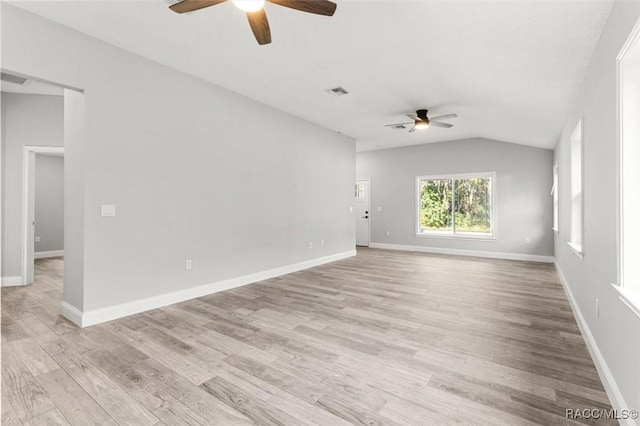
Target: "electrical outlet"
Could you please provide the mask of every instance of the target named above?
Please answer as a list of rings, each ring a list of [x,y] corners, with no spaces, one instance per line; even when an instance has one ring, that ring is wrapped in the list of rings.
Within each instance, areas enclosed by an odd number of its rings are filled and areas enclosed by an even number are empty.
[[[386,235],[388,238],[391,234],[389,230],[386,231]]]
[[[353,211],[353,206],[350,206],[349,208],[349,212],[352,213]]]
[[[187,270],[191,270],[193,265],[192,266],[192,261],[191,259],[187,259],[185,263],[185,269]]]
[[[313,244],[311,241],[309,244],[309,248],[312,249],[313,248]]]
[[[528,236],[525,240],[525,244],[530,244],[531,242],[530,238]]]
[[[377,209],[378,212],[382,212],[382,207],[380,206],[378,206]]]
[[[324,240],[322,240],[324,239],[320,240],[320,245],[323,246],[324,246]]]
[[[599,317],[599,312],[600,314],[599,307],[599,299],[597,298],[595,298],[595,311],[596,317]]]
[[[35,236],[35,243],[40,243],[41,241],[41,240],[40,236]]]

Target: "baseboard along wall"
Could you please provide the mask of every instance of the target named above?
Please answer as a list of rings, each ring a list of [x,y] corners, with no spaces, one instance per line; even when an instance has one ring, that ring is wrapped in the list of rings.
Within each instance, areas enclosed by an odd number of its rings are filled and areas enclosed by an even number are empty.
[[[606,392],[614,409],[619,412],[633,408],[637,407],[629,407],[625,400],[605,359],[601,352],[593,335],[588,325],[565,277],[558,263],[554,262],[557,273],[577,322],[577,324],[584,339],[589,352],[597,370]],[[632,419],[620,419],[620,424],[626,426],[640,426],[640,423]]]
[[[50,258],[55,257],[63,257],[64,255],[64,250],[54,250],[52,251],[48,251],[34,252],[34,259]]]
[[[3,287],[22,286],[23,284],[23,280],[22,276],[8,276],[4,277],[1,277],[1,286]]]
[[[407,245],[376,243],[371,243],[369,247],[372,248],[418,252],[464,256],[490,258],[511,260],[528,261],[548,263],[554,263],[554,256],[532,255],[528,254],[508,253],[485,251],[431,247]]]
[[[235,288],[303,270],[351,257],[356,255],[356,249],[344,252],[264,271],[191,288],[116,305],[84,312],[65,302],[62,303],[61,310],[62,315],[80,327],[88,327],[120,318],[192,299]]]

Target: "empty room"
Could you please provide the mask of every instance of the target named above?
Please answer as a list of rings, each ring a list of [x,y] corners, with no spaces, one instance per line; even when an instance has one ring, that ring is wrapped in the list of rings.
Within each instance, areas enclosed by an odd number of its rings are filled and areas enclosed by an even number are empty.
[[[0,1],[1,37],[1,407],[2,425],[640,425],[640,70],[640,0],[248,0],[54,1]]]

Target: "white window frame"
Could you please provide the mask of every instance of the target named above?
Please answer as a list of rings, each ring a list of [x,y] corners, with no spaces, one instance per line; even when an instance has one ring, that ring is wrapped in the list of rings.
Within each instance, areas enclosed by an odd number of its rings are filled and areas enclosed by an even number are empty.
[[[583,120],[580,119],[573,132],[570,139],[570,225],[569,240],[567,243],[579,258],[583,260],[584,254],[584,154],[584,131]],[[579,153],[574,152],[579,149]],[[575,170],[579,167],[578,171]]]
[[[624,268],[624,240],[625,234],[624,230],[625,192],[630,189],[637,190],[637,186],[633,188],[625,188],[624,179],[624,170],[625,160],[623,156],[625,144],[624,111],[624,71],[623,62],[627,54],[633,49],[640,49],[640,21],[639,19],[629,37],[617,57],[617,120],[618,126],[617,131],[618,165],[617,188],[617,237],[618,260],[617,283],[612,284],[613,288],[619,292],[619,299],[640,318],[640,276],[628,277]]]
[[[558,164],[555,164],[553,167],[552,183],[553,181],[552,187],[551,194],[553,198],[553,223],[552,230],[558,233],[559,231],[559,175]]]
[[[461,239],[486,240],[495,240],[497,233],[497,211],[496,204],[497,197],[496,186],[496,172],[480,172],[476,173],[454,174],[420,176],[416,176],[415,181],[415,235],[419,237]],[[420,215],[421,205],[420,201],[421,191],[420,182],[423,180],[444,180],[471,179],[474,178],[491,178],[491,233],[484,233],[460,232],[456,233],[455,228],[455,218],[452,216],[452,231],[422,231],[420,225]],[[452,215],[455,211],[455,184],[452,187],[453,206]]]

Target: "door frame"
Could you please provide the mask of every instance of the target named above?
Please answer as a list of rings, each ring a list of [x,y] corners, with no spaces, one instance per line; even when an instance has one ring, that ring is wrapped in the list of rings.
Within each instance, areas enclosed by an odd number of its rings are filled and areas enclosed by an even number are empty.
[[[29,220],[35,210],[35,193],[31,193],[35,188],[35,154],[60,154],[64,156],[64,147],[50,146],[23,146],[23,176],[22,199],[23,203],[22,210],[22,285],[28,285],[33,283],[34,243],[33,239],[29,238]]]
[[[361,179],[356,179],[355,183],[357,184],[359,182],[364,181],[368,182],[368,203],[367,208],[368,206],[369,217],[367,222],[368,228],[367,230],[368,234],[368,244],[365,246],[360,246],[363,247],[370,247],[371,243],[371,223],[372,219],[371,208],[371,197],[372,191],[371,178],[363,178]],[[356,231],[356,237],[357,235],[357,229]]]

